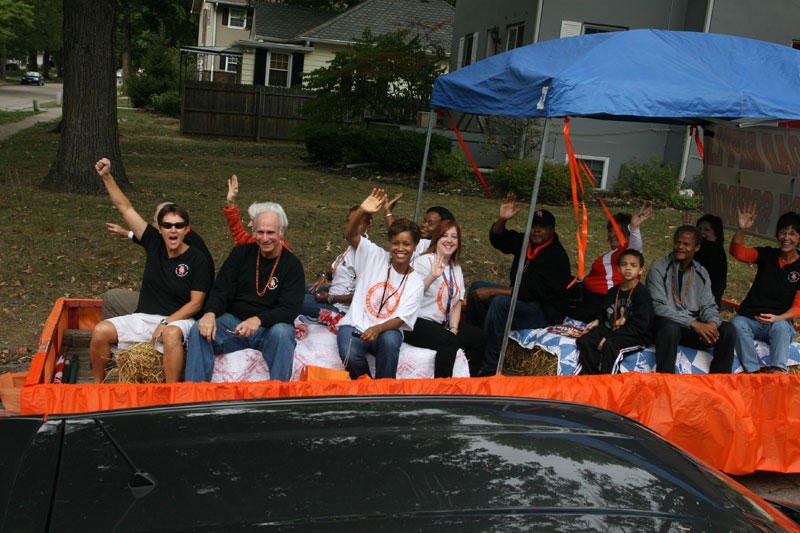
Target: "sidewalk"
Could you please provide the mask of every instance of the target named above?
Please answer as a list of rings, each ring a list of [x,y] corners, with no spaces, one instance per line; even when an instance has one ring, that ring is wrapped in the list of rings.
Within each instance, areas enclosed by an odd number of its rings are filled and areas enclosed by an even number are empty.
[[[42,113],[37,114],[16,122],[0,125],[0,141],[4,140],[16,133],[27,128],[43,122],[50,122],[55,120],[61,116],[62,110],[59,106],[56,108],[44,108]]]

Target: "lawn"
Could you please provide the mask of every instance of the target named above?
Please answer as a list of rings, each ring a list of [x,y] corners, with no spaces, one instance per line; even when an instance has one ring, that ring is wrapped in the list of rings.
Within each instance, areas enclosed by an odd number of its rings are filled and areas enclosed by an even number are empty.
[[[121,144],[127,175],[137,190],[129,193],[130,200],[143,216],[149,216],[156,204],[170,199],[189,208],[193,228],[204,237],[219,267],[233,245],[222,213],[228,176],[235,172],[240,178],[239,202],[243,212],[252,201],[274,200],[284,204],[290,224],[285,237],[303,262],[309,281],[345,247],[341,235],[348,206],[358,202],[374,187],[385,187],[389,193],[404,192],[405,198],[394,212],[402,216],[412,216],[416,191],[413,176],[382,176],[378,173],[357,174],[310,164],[302,143],[277,141],[257,143],[226,139],[181,137],[178,121],[133,111],[119,110]],[[106,196],[55,194],[37,188],[56,155],[58,140],[51,124],[42,124],[22,131],[0,144],[0,160],[5,161],[0,179],[1,208],[0,266],[0,350],[16,351],[21,344],[34,349],[53,302],[60,297],[99,298],[108,287],[137,287],[145,259],[140,248],[104,232],[104,221],[123,223]],[[462,195],[457,188],[424,193],[423,206],[443,205],[452,210],[462,225],[464,273],[467,283],[481,279],[506,282],[510,259],[489,247],[488,231],[497,214],[497,201],[482,196]],[[648,264],[670,251],[673,231],[681,222],[680,212],[661,208],[643,227],[644,251]],[[607,248],[604,216],[600,206],[591,205],[587,265]],[[749,288],[755,269],[730,259],[727,297],[740,300]],[[570,206],[549,206],[557,218],[557,231],[571,256],[576,259],[574,212]],[[377,217],[371,234],[374,241],[383,242],[383,217]],[[526,216],[525,209],[508,225],[520,230]],[[634,211],[638,206],[617,206],[611,211]],[[749,244],[766,242],[752,239]]]
[[[0,125],[12,123],[22,120],[27,117],[38,113],[34,111],[8,111],[0,110]]]

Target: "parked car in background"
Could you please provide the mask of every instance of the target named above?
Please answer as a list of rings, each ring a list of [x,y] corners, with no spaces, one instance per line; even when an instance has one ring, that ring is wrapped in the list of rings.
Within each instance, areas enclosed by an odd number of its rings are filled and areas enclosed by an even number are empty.
[[[21,84],[30,85],[35,85],[44,86],[44,78],[42,74],[34,71],[29,71],[24,74],[21,79]]]
[[[218,530],[273,529],[296,531],[685,531],[797,531],[795,524],[777,509],[721,473],[698,462],[645,427],[616,413],[578,404],[531,399],[453,396],[347,396],[267,399],[185,404],[71,415],[0,417],[0,531]]]

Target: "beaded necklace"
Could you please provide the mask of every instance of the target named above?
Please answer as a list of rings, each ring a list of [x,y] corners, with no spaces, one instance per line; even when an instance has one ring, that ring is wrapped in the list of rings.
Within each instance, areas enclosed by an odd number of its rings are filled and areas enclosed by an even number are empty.
[[[694,266],[692,265],[689,272],[689,277],[684,293],[683,297],[679,300],[676,293],[676,286],[678,282],[678,278],[677,269],[675,262],[673,262],[673,276],[672,293],[673,299],[678,305],[682,305],[685,301],[688,295],[690,287],[692,280],[694,270]]]
[[[624,325],[626,321],[625,314],[626,309],[629,307],[632,295],[636,287],[637,287],[639,282],[638,278],[633,287],[630,289],[625,306],[621,309],[617,318],[617,314],[619,295],[622,291],[622,287],[618,290],[615,299],[613,313],[613,331]]]
[[[259,290],[259,282],[260,260],[261,253],[259,249],[257,252],[256,267],[256,280],[255,278],[257,295],[262,298],[265,294],[267,289],[271,283],[272,279],[281,257],[283,248],[282,246],[279,246],[279,252],[269,276],[269,278],[263,290]]]

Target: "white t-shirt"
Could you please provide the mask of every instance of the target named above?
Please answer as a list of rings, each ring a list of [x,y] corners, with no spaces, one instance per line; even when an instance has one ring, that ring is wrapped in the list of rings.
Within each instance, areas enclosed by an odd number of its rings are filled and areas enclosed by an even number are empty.
[[[422,254],[428,249],[431,243],[431,239],[426,239],[422,238],[424,239],[420,239],[416,248],[416,253],[421,255]]]
[[[406,276],[390,268],[390,253],[368,240],[362,238],[358,247],[355,251],[354,264],[356,275],[356,287],[349,311],[338,325],[350,325],[363,332],[370,327],[387,321],[394,318],[400,318],[403,322],[401,330],[412,330],[417,317],[424,290],[423,278],[414,270]],[[389,275],[387,284],[387,269]]]
[[[354,266],[354,262],[355,250],[349,245],[346,250],[335,259],[331,265],[333,271],[331,284],[328,293],[334,295],[348,295],[354,293],[356,285],[356,274]],[[349,310],[350,303],[336,303],[332,304],[344,314]],[[362,244],[366,239],[362,236],[361,240]]]
[[[464,279],[460,265],[450,265],[446,267],[442,275],[435,279],[424,293],[419,313],[419,318],[424,318],[442,324],[446,319],[447,305],[449,296],[451,310],[464,296]],[[434,258],[432,253],[419,256],[416,260],[414,266],[416,272],[424,279],[430,274],[432,262]],[[450,294],[451,286],[453,287],[451,297]]]

